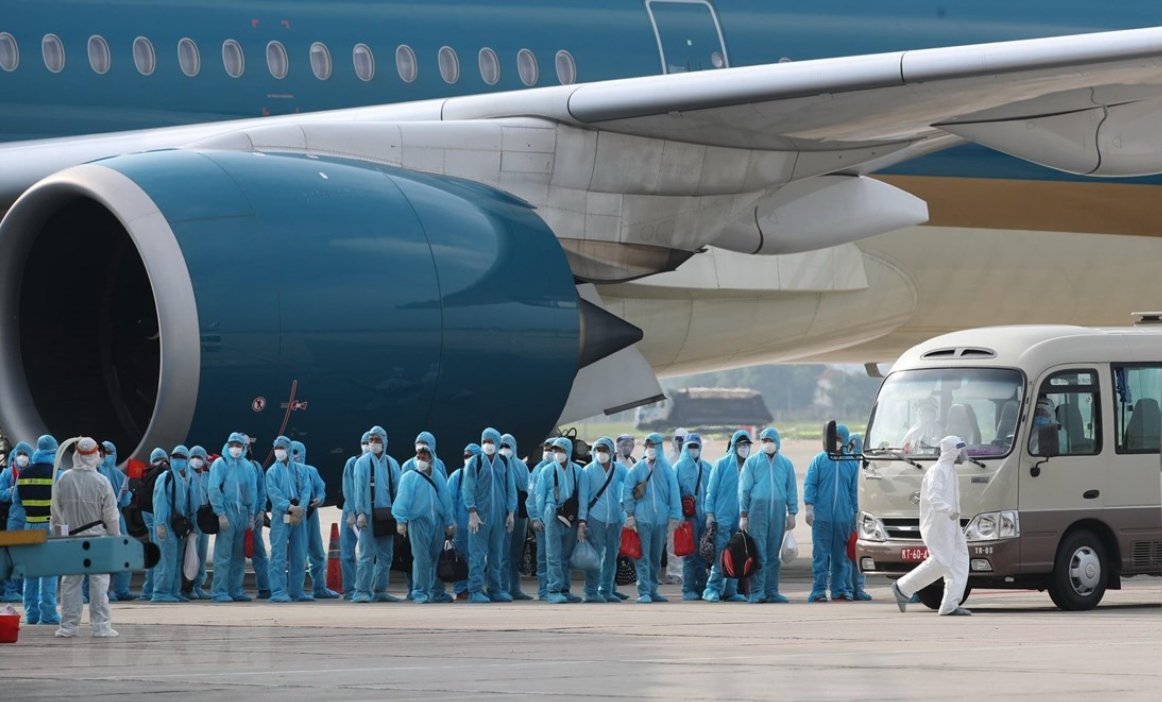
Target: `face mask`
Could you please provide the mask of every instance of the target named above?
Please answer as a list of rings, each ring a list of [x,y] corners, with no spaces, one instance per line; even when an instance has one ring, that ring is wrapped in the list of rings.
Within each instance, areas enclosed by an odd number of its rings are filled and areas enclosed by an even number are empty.
[[[473,460],[473,457],[469,456],[464,459],[464,467],[467,468],[470,466]]]
[[[383,444],[374,441],[371,445],[371,452],[377,456],[382,454],[384,449]]]
[[[657,452],[656,448],[646,448],[645,453],[647,460],[653,460],[657,457]]]
[[[277,461],[281,462],[285,462],[287,459],[287,451],[283,449],[276,449],[274,452]]]
[[[748,444],[744,445],[741,445],[736,448],[736,452],[738,456],[744,459],[750,456],[751,446]]]
[[[366,443],[362,443],[364,444],[361,444],[361,450],[362,454],[367,454],[370,450],[370,445]]]
[[[697,459],[700,457],[700,448],[691,448],[693,449],[688,449],[688,453],[692,459]]]
[[[490,443],[486,443],[482,445],[482,449],[485,454],[489,456],[494,456],[497,450],[495,444]]]
[[[619,446],[619,450],[622,455],[627,457],[631,455],[634,447],[633,444],[626,443]]]
[[[195,458],[190,461],[191,466],[196,470],[200,470],[204,465],[204,461],[199,458]]]
[[[967,459],[967,454],[963,449],[957,456],[954,462],[957,466],[958,465],[965,463]]]
[[[559,464],[564,464],[566,458],[564,453],[559,453],[553,452],[553,459]]]
[[[16,459],[16,463],[20,468],[24,468],[28,465],[30,460],[28,456],[24,455],[18,455]]]
[[[608,463],[610,459],[610,454],[606,451],[597,451],[596,454],[597,459],[600,463],[604,464]]]
[[[507,458],[511,458],[513,454],[512,448],[504,447],[499,450],[501,455]]]
[[[552,459],[552,453],[550,450],[546,449],[543,452],[543,459],[544,461],[548,461]]]
[[[768,455],[773,455],[776,450],[776,444],[772,441],[762,441],[762,451]]]
[[[419,470],[423,472],[427,471],[430,465],[428,461],[420,459],[416,459],[416,465]]]
[[[229,453],[231,457],[236,459],[242,456],[243,450],[241,447],[229,447]]]

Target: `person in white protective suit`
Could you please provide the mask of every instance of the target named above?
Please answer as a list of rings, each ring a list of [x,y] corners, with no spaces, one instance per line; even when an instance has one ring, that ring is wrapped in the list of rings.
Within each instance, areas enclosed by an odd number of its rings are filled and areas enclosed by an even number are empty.
[[[969,561],[967,544],[960,522],[960,494],[958,477],[955,466],[967,460],[966,444],[959,437],[949,436],[940,441],[940,458],[926,473],[922,481],[920,508],[920,532],[928,552],[927,558],[916,568],[899,579],[892,587],[900,611],[904,613],[907,604],[915,593],[940,578],[944,578],[944,594],[939,610],[940,615],[971,615],[969,610],[959,606],[967,583]]]
[[[57,527],[67,527],[69,535],[101,536],[120,536],[120,516],[116,497],[109,479],[96,470],[102,461],[96,440],[86,437],[77,443],[72,469],[62,473],[56,484],[51,510],[51,522],[55,532]],[[66,575],[61,578],[61,624],[54,636],[62,638],[72,638],[78,636],[82,607],[82,583],[85,575]],[[111,626],[108,594],[110,574],[90,574],[90,621],[93,637],[117,637],[118,633]]]
[[[939,439],[943,433],[944,429],[938,418],[938,408],[936,400],[932,398],[925,398],[916,402],[916,408],[918,415],[918,420],[905,434],[901,447],[904,453],[913,455],[934,454]]]

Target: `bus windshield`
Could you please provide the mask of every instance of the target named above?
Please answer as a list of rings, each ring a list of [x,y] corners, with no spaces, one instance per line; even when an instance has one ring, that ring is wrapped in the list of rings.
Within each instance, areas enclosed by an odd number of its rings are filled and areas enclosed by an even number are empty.
[[[908,457],[938,457],[940,439],[950,435],[958,436],[966,442],[969,455],[986,457],[1007,455],[1013,446],[1024,389],[1022,373],[1011,369],[948,368],[909,370],[892,373],[883,383],[872,412],[865,449],[868,454],[896,454]]]

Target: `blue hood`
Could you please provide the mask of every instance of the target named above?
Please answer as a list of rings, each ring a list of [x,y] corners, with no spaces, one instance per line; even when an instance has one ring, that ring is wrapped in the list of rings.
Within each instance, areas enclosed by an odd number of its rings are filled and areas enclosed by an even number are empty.
[[[490,438],[499,451],[499,446],[501,442],[501,435],[499,431],[493,428],[489,427],[482,432],[481,439],[481,444]]]
[[[615,445],[612,439],[608,437],[601,437],[594,442],[593,447],[594,451],[599,446],[604,446],[610,453],[611,457],[616,454]],[[596,460],[595,455],[593,460]]]
[[[688,454],[689,445],[694,444],[698,445],[700,450],[704,448],[702,437],[696,433],[689,433],[685,439],[681,453],[680,458],[688,458],[691,460],[702,460],[702,454],[699,455],[699,459],[695,459]]]
[[[57,440],[53,436],[46,434],[38,438],[36,447],[38,451],[47,451],[55,454],[59,447]]]
[[[735,452],[736,446],[741,440],[745,439],[747,443],[751,443],[751,438],[748,432],[744,430],[738,430],[733,434],[728,446],[727,456]]]
[[[418,444],[422,443],[427,445],[433,457],[433,461],[437,456],[437,448],[435,436],[431,433],[426,431],[422,431],[417,436],[414,443]]]
[[[196,445],[190,449],[190,458],[198,457],[208,464],[208,453],[201,445]]]
[[[781,438],[776,428],[769,427],[760,432],[760,442],[765,439],[769,439],[774,441],[776,449],[776,452],[781,451]]]
[[[850,435],[847,444],[850,448],[844,452],[855,455],[862,454],[864,442],[862,434],[855,433]]]
[[[377,425],[372,427],[368,433],[369,435],[368,439],[370,442],[370,435],[374,435],[380,437],[382,441],[384,449],[384,455],[386,455],[388,450],[388,436],[386,430],[380,426]]]
[[[170,452],[171,460],[171,469],[184,471],[188,468],[189,450],[185,445],[178,445]],[[180,459],[173,457],[180,454],[187,457],[185,459]]]
[[[513,452],[513,457],[518,460],[520,457],[518,444],[514,436],[510,434],[502,434],[499,444],[502,445],[507,445],[511,447]]]
[[[292,459],[297,453],[297,457],[296,461],[302,464],[306,465],[306,446],[301,442],[292,440],[290,449],[292,454]]]
[[[226,459],[230,459],[229,450],[229,443],[236,442],[242,444],[244,452],[242,457],[245,457],[245,451],[247,444],[245,436],[238,432],[234,432],[229,435],[227,442],[224,444],[220,455]]]
[[[565,450],[566,456],[566,464],[572,461],[573,453],[573,445],[571,440],[563,437],[559,437],[553,441],[553,445],[561,447]]]
[[[475,443],[469,443],[465,448],[463,454],[469,454],[475,457],[481,455],[482,451],[481,446]]]
[[[17,454],[22,452],[29,457],[31,464],[31,459],[35,452],[29,443],[21,441],[12,450],[9,456],[9,462],[11,465],[15,465],[15,458]]]
[[[104,441],[102,444],[106,454],[105,458],[102,463],[102,467],[108,470],[114,468],[117,464],[117,450],[114,444],[109,441]]]
[[[278,436],[273,442],[272,446],[275,450],[280,448],[288,451],[289,452],[291,448],[291,441],[288,437],[282,436]]]
[[[163,460],[168,460],[168,454],[163,448],[154,448],[150,455],[150,463],[153,464]]]
[[[659,457],[664,458],[665,443],[663,438],[660,433],[654,432],[646,436],[643,443],[643,449],[646,443],[652,442],[655,449],[657,449]]]

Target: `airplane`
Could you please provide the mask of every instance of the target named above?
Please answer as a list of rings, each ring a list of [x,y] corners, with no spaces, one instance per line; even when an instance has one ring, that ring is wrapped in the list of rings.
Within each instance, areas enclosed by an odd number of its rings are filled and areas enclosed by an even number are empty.
[[[1155,197],[1162,167],[1162,30],[1153,3],[1136,0],[1112,6],[984,0],[776,3],[765,0],[427,0],[28,0],[6,3],[0,18],[0,424],[12,436],[87,434],[114,441],[127,457],[189,441],[207,444],[242,429],[265,445],[282,433],[307,442],[330,483],[366,427],[383,424],[401,456],[419,430],[431,430],[448,456],[489,424],[516,435],[527,449],[561,423],[659,400],[658,377],[765,362],[888,363],[919,340],[959,329],[1005,323],[1121,324],[1157,299],[1160,219]]]

